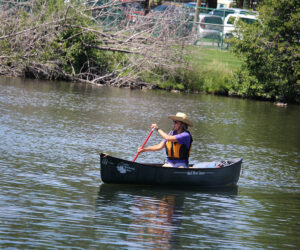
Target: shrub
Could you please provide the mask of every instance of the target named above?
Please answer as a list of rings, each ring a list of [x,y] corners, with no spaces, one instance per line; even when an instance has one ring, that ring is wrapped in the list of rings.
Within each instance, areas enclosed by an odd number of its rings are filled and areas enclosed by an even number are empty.
[[[244,61],[242,70],[236,76],[232,91],[240,92],[247,96],[259,97],[272,100],[278,100],[286,102],[296,102],[300,103],[300,84],[299,80],[300,76],[300,48],[299,37],[300,21],[299,16],[300,6],[300,2],[296,0],[265,0],[259,9],[259,22],[255,25],[240,24],[238,28],[241,36],[233,39],[232,48],[235,53],[242,56]]]

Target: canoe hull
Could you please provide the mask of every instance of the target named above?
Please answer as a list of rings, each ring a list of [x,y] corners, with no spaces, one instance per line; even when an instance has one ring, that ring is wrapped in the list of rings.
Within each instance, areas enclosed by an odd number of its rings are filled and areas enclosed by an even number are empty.
[[[212,187],[233,186],[237,185],[239,179],[241,168],[242,159],[232,160],[232,164],[219,168],[178,168],[162,167],[162,164],[143,164],[124,160],[104,154],[100,154],[100,168],[101,178],[104,183],[136,184],[149,185],[165,185],[196,186],[208,188]]]

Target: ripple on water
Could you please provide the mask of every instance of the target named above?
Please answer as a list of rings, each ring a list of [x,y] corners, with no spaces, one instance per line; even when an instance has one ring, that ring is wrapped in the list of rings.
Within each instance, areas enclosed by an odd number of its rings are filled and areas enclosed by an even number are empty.
[[[110,248],[159,248],[163,249],[192,248],[221,248],[240,249],[291,248],[299,246],[298,220],[299,216],[299,165],[300,159],[298,126],[300,117],[298,109],[275,110],[272,104],[213,96],[184,94],[179,95],[157,91],[142,92],[123,89],[103,88],[90,89],[86,86],[73,84],[58,84],[51,82],[15,82],[3,83],[0,78],[0,184],[2,188],[0,195],[0,227],[1,247],[9,248],[100,248],[104,246]],[[243,157],[242,174],[236,190],[183,190],[181,186],[167,189],[149,187],[127,187],[116,185],[100,185],[98,152],[107,152],[118,157],[131,160],[149,132],[151,123],[158,123],[162,129],[169,132],[171,124],[166,115],[184,111],[192,117],[195,126],[191,129],[194,139],[191,160],[193,162]],[[165,159],[162,152],[139,154],[138,162],[161,162]],[[154,132],[147,145],[158,143],[162,139]]]

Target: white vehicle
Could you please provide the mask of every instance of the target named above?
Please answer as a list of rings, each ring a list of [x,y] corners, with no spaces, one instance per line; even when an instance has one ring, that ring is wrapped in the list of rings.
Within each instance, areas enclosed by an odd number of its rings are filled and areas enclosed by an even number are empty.
[[[200,14],[199,16],[198,35],[199,38],[208,38],[215,39],[219,41],[220,40],[222,36],[223,26],[223,21],[221,17],[207,14]]]
[[[235,28],[238,21],[240,20],[249,24],[251,24],[257,21],[257,19],[258,19],[256,15],[235,14],[230,14],[225,18],[224,23],[223,37],[226,38],[230,38],[233,36],[235,36]]]
[[[209,14],[214,15],[215,15],[219,16],[223,18],[223,20],[230,14],[255,14],[255,13],[249,10],[237,8],[218,8],[209,12]]]

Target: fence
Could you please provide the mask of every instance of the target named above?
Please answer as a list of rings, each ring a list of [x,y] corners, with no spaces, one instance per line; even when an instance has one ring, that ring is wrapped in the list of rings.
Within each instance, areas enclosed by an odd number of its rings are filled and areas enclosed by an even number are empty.
[[[223,21],[227,15],[226,11],[217,10],[218,13],[214,13],[212,17],[212,12],[216,11],[216,9],[201,7],[198,8],[198,15],[199,15],[197,19],[195,19],[195,15],[197,8],[194,6],[190,6],[186,5],[182,7],[192,18],[188,21],[193,23],[193,28],[191,36],[194,37],[193,45],[212,47],[224,48],[228,48],[228,44],[225,42],[223,33],[224,27]]]

